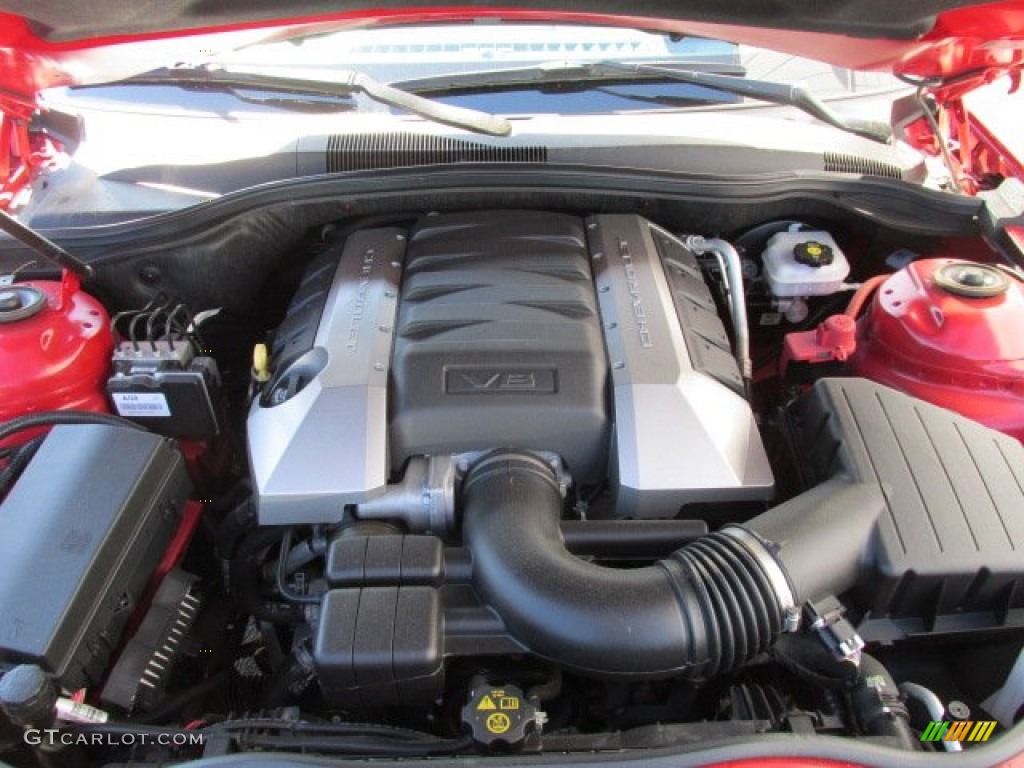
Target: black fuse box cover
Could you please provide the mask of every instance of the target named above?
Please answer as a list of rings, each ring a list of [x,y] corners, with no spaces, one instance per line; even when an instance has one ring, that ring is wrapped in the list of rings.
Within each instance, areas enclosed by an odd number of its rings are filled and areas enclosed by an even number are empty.
[[[191,486],[182,457],[171,441],[139,430],[101,425],[55,426],[0,508],[0,664],[36,663],[70,690],[99,680],[129,615],[174,532]]]

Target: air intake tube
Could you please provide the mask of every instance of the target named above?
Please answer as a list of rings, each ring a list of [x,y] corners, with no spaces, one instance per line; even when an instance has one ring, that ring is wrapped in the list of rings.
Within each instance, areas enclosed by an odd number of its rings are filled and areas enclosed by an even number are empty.
[[[574,557],[565,547],[558,527],[563,501],[553,469],[541,460],[524,453],[507,453],[486,457],[472,468],[463,485],[464,536],[473,557],[473,580],[478,593],[503,619],[509,632],[536,654],[586,675],[602,677],[654,678],[680,675],[702,680],[730,670],[768,648],[796,615],[795,596],[786,576],[763,540],[746,528],[733,527],[702,537],[649,567],[627,570],[607,568]]]

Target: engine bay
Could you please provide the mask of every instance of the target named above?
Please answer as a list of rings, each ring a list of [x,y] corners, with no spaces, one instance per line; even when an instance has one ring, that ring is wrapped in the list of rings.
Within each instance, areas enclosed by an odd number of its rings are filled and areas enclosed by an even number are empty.
[[[687,230],[630,210],[493,208],[333,218],[307,227],[260,277],[256,300],[232,307],[228,284],[221,302],[154,284],[141,304],[112,283],[81,284],[76,275],[18,272],[0,290],[0,759],[16,764],[148,765],[250,752],[283,752],[382,758],[616,752],[717,743],[777,732],[865,740],[901,754],[970,750],[1013,725],[1024,698],[1017,660],[1024,637],[1024,459],[1019,336],[1005,331],[1024,319],[1024,277],[977,237],[929,237],[796,211],[733,229]],[[24,732],[133,736],[133,744],[75,740],[26,747]],[[927,739],[931,722],[953,721],[956,739]]]

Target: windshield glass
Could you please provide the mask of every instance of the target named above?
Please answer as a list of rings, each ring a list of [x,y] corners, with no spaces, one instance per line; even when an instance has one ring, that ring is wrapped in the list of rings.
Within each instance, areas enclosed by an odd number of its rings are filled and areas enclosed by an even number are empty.
[[[267,182],[379,165],[381,156],[331,150],[337,142],[354,148],[378,146],[378,136],[399,132],[427,133],[457,142],[489,138],[495,148],[549,147],[551,162],[665,168],[668,161],[658,148],[667,144],[704,148],[676,156],[686,170],[744,173],[821,169],[824,153],[847,153],[894,163],[890,123],[893,101],[913,90],[889,74],[845,70],[829,64],[725,41],[598,26],[536,24],[462,23],[320,31],[316,35],[224,48],[177,48],[174,60],[149,59],[116,81],[44,91],[41,104],[47,112],[76,116],[81,140],[63,144],[73,161],[59,174],[63,184],[85,185],[94,198],[37,193],[35,202],[63,209],[85,205],[116,218],[127,204],[133,215],[190,205]],[[410,150],[386,155],[392,165],[434,163],[438,156]],[[447,162],[468,162],[477,156],[450,149]],[[737,155],[730,147],[758,150]],[[483,159],[506,158],[500,151]]]
[[[855,72],[812,60],[720,40],[676,36],[619,28],[562,25],[477,23],[424,25],[338,31],[248,46],[223,53],[199,50],[190,61],[167,62],[167,67],[197,67],[298,68],[308,70],[349,70],[453,104],[503,114],[572,114],[747,106],[772,107],[765,102],[694,85],[653,78],[631,83],[624,77],[602,83],[549,75],[545,83],[496,84],[478,76],[506,70],[567,67],[603,61],[688,68],[803,86],[820,99],[852,102],[846,109],[876,119],[887,119],[890,97],[907,87],[887,73]],[[255,114],[297,109],[295,103],[252,89],[215,90],[191,88],[186,103],[190,110]],[[77,98],[88,97],[89,102],[145,104],[168,107],[181,106],[184,98],[178,89],[153,82],[145,96],[117,85],[82,88]],[[382,111],[379,105],[352,103],[310,94],[302,102],[303,111]]]

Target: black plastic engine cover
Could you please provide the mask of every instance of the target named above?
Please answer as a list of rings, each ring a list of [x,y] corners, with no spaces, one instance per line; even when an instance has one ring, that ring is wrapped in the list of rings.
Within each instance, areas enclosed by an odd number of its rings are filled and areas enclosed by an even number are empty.
[[[526,211],[447,215],[425,218],[410,234],[393,355],[390,406],[390,447],[392,468],[400,468],[409,457],[420,454],[459,453],[500,447],[557,452],[579,483],[597,482],[605,473],[610,430],[606,393],[608,366],[587,250],[584,224],[578,217]]]

